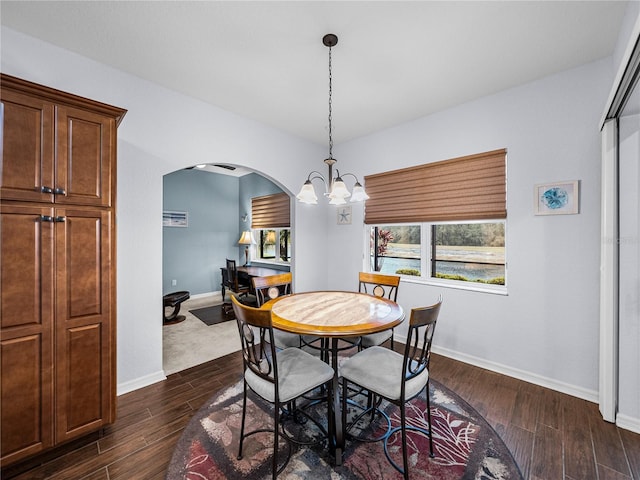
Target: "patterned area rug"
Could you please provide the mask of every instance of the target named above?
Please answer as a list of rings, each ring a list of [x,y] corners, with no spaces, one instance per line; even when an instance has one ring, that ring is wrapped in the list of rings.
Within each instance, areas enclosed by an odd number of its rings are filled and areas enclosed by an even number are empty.
[[[490,425],[467,403],[447,388],[431,379],[431,401],[435,458],[430,458],[428,436],[414,432],[408,434],[410,477],[414,479],[523,479],[519,469],[508,449]],[[272,435],[267,433],[253,435],[244,440],[243,460],[237,460],[239,430],[242,410],[242,381],[211,398],[190,421],[177,445],[167,472],[166,480],[239,479],[271,479]],[[290,480],[343,479],[372,479],[387,480],[402,479],[402,475],[391,466],[384,453],[382,442],[369,443],[349,439],[345,452],[343,466],[334,466],[325,446],[305,447],[292,445],[291,456],[287,467],[277,478]],[[272,425],[270,406],[249,393],[246,431]],[[407,407],[407,415],[411,425],[427,428],[426,401],[416,398]],[[393,460],[402,465],[400,435],[390,438],[389,450]],[[381,406],[391,419],[393,426],[399,425],[399,408],[384,402]],[[320,404],[310,413],[326,424],[326,404]],[[286,459],[287,447],[283,439],[278,456]],[[305,431],[312,431],[312,422],[304,424]],[[374,435],[382,430],[359,433]]]

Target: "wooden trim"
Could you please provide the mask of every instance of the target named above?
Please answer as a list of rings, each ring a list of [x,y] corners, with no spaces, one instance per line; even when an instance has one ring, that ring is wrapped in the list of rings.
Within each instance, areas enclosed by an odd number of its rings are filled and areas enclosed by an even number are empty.
[[[456,220],[472,220],[506,218],[506,148],[488,152],[366,176],[365,187],[370,197],[365,206],[365,224],[398,223]]]
[[[31,82],[5,74],[0,73],[0,83],[2,88],[11,88],[28,94],[32,96],[42,98],[53,102],[57,104],[63,104],[95,112],[112,117],[116,120],[116,126],[119,125],[127,110],[83,97],[72,94]]]

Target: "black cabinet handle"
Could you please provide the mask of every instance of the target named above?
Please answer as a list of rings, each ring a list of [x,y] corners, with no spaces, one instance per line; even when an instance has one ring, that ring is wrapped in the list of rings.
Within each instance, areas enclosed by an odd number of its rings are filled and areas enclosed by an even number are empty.
[[[66,191],[62,188],[58,187],[53,190],[53,193],[57,195],[61,195],[66,196]]]
[[[49,187],[45,186],[41,186],[41,192],[44,193],[53,193],[53,189]]]
[[[66,217],[62,216],[56,216],[55,218],[55,222],[61,223],[66,221]]]
[[[45,222],[53,222],[54,220],[52,216],[44,215],[40,215],[40,221]]]

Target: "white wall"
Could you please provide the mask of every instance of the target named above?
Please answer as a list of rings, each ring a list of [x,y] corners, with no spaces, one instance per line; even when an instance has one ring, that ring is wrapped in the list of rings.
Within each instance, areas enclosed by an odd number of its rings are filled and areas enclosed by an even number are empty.
[[[595,401],[597,387],[600,157],[598,122],[612,79],[611,58],[559,74],[335,147],[342,169],[362,175],[501,148],[508,148],[508,297],[403,282],[398,300],[406,309],[432,302],[441,291],[446,299],[433,348],[455,357]],[[310,144],[13,31],[2,28],[2,72],[129,109],[119,130],[118,207],[118,391],[124,392],[162,378],[162,247],[162,175],[191,164],[220,160],[254,168],[295,194],[309,170],[318,168],[325,148]],[[296,291],[327,288],[353,289],[362,265],[363,247],[362,206],[355,206],[352,226],[337,226],[333,209],[295,204],[293,221]],[[533,184],[573,178],[581,181],[581,211],[580,215],[539,217],[533,216]]]
[[[164,378],[162,365],[162,175],[194,164],[221,161],[243,165],[265,174],[292,192],[297,192],[307,175],[324,156],[323,149],[273,129],[214,107],[3,27],[1,34],[1,71],[5,73],[127,109],[127,113],[118,131],[117,268],[118,321],[117,325],[118,391],[122,393]],[[327,282],[325,207],[319,206],[310,214],[301,214],[296,204],[293,222],[296,229],[293,245],[297,261],[296,270],[305,274],[296,277],[296,290],[323,289]]]
[[[635,0],[628,2],[618,36],[617,42],[613,52],[614,72],[617,72],[620,65],[625,60],[624,56],[631,43],[635,44],[635,41],[632,41],[632,37],[634,33],[634,29],[637,28],[637,22],[640,21],[640,1]]]
[[[507,204],[508,212],[507,229],[508,295],[504,296],[401,282],[398,299],[405,309],[432,303],[440,292],[445,297],[433,350],[595,401],[598,387],[600,172],[600,141],[598,121],[612,80],[611,59],[606,59],[463,105],[339,146],[338,156],[349,163],[348,169],[363,175],[502,148],[507,148]],[[359,207],[352,226],[337,226],[334,218],[328,220],[330,239],[339,239],[330,258],[329,284],[338,288],[353,288],[363,254],[362,228],[356,219],[363,216]],[[535,216],[533,212],[533,184],[565,180],[581,180],[580,215]]]

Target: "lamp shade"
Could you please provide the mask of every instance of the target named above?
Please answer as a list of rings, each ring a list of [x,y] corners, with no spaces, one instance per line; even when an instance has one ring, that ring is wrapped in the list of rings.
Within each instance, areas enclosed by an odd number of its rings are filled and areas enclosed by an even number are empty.
[[[350,202],[358,202],[367,200],[369,197],[362,186],[359,182],[356,182],[354,186],[353,191]]]
[[[238,244],[243,245],[249,245],[254,244],[253,238],[250,231],[243,231],[240,238],[238,242]]]
[[[304,184],[299,193],[297,197],[302,203],[311,204],[317,204],[317,197],[313,186],[310,180],[307,180]]]
[[[345,199],[351,195],[342,179],[338,176],[333,182],[331,190],[329,194],[329,198],[334,199],[340,198]]]

